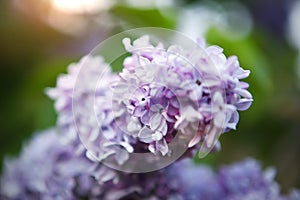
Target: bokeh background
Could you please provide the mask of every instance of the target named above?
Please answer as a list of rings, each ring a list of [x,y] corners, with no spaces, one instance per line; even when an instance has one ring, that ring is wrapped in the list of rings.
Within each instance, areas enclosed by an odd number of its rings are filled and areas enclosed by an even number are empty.
[[[195,161],[208,163],[213,166],[217,166],[240,160],[246,157],[253,157],[261,161],[264,166],[274,166],[277,170],[277,180],[281,183],[283,191],[287,191],[292,187],[300,187],[300,26],[300,2],[296,0],[249,0],[231,1],[161,0],[38,0],[0,0],[0,114],[0,158],[1,164],[5,155],[17,155],[23,145],[35,132],[55,125],[56,117],[52,101],[48,99],[44,93],[45,88],[54,86],[58,75],[65,72],[68,64],[75,61],[92,50],[97,44],[109,36],[130,28],[150,26],[169,28],[180,31],[191,37],[205,36],[210,44],[216,44],[223,47],[227,56],[232,55],[238,55],[242,67],[252,71],[251,76],[248,80],[251,85],[250,90],[254,96],[254,102],[249,111],[241,113],[241,118],[237,131],[232,131],[221,136],[222,152],[212,154],[201,160]]]

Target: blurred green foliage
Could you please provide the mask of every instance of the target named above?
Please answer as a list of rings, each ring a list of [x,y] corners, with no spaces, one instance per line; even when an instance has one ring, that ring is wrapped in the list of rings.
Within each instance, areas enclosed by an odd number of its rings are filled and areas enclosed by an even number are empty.
[[[163,12],[160,10],[153,8],[148,9],[146,8],[140,9],[123,5],[115,5],[110,11],[114,16],[119,18],[130,24],[133,28],[140,27],[160,27],[172,29],[175,28],[176,24],[176,18],[177,16],[175,10],[170,8],[168,9],[164,9]]]

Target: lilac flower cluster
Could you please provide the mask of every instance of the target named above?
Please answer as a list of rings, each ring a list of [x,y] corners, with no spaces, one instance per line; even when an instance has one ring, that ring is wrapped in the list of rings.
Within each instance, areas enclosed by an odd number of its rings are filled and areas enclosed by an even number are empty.
[[[209,46],[207,47],[204,40],[198,40],[196,46],[192,48],[186,49],[178,45],[171,46],[165,49],[161,42],[156,47],[151,44],[148,36],[144,36],[134,41],[131,45],[129,37],[123,40],[126,50],[132,54],[132,56],[125,58],[123,71],[119,74],[120,80],[115,83],[114,88],[115,106],[118,106],[118,110],[123,110],[124,119],[127,119],[126,124],[127,128],[126,133],[137,139],[141,142],[148,144],[148,149],[153,153],[159,152],[163,155],[169,153],[168,145],[174,137],[178,136],[188,140],[188,147],[190,148],[202,141],[204,148],[211,149],[215,144],[218,137],[222,132],[235,129],[239,119],[238,110],[245,110],[249,108],[253,100],[251,95],[247,90],[248,84],[239,80],[248,77],[250,72],[241,68],[236,57],[232,56],[227,59],[220,47],[216,46]],[[181,144],[185,144],[184,139]]]
[[[101,56],[86,56],[77,64],[72,64],[69,68],[68,74],[59,77],[56,88],[50,89],[47,92],[50,97],[56,101],[55,106],[59,116],[58,125],[65,132],[77,132],[88,150],[87,155],[92,161],[100,161],[113,157],[120,166],[129,159],[131,153],[142,152],[151,152],[156,155],[169,156],[173,153],[169,145],[177,138],[176,145],[181,146],[185,149],[195,149],[207,152],[218,146],[217,140],[220,134],[235,128],[239,120],[238,110],[247,110],[253,101],[251,94],[247,90],[248,84],[239,80],[248,77],[249,71],[241,69],[237,58],[233,56],[228,58],[224,55],[221,48],[216,46],[206,46],[205,40],[198,40],[195,47],[185,49],[177,44],[166,48],[160,43],[156,46],[152,45],[148,36],[144,36],[131,43],[127,37],[123,41],[125,48],[132,55],[126,58],[123,64],[124,68],[119,74],[114,74]],[[66,138],[71,137],[70,141],[74,140],[74,134],[66,134]],[[194,151],[190,151],[187,155],[193,155]]]
[[[4,198],[11,199],[74,199],[78,195],[86,195],[87,191],[92,195],[102,193],[100,185],[106,182],[116,182],[118,179],[115,171],[105,166],[98,163],[94,163],[87,159],[84,154],[76,152],[72,146],[63,144],[62,135],[58,134],[57,130],[53,128],[37,134],[30,142],[23,147],[23,150],[19,158],[15,159],[6,159],[4,162],[4,171],[0,181],[1,181],[0,199]]]
[[[231,165],[222,167],[216,172],[206,165],[197,165],[188,159],[181,160],[168,167],[158,171],[147,173],[122,173],[118,172],[117,177],[115,172],[101,165],[96,166],[83,156],[76,155],[70,146],[64,145],[61,141],[63,135],[57,133],[56,129],[50,129],[35,136],[23,149],[22,153],[18,159],[5,160],[5,167],[1,179],[0,198],[3,199],[68,199],[98,199],[111,200],[126,199],[137,200],[141,199],[156,200],[164,199],[173,200],[197,199],[214,200],[222,199],[229,200],[296,200],[300,198],[300,192],[295,190],[287,196],[280,195],[280,189],[278,185],[274,180],[274,170],[270,169],[263,171],[260,165],[257,161],[250,159]]]

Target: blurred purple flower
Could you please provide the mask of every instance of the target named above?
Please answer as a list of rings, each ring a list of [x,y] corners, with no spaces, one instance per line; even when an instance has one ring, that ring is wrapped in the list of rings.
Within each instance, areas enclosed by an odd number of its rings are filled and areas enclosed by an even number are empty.
[[[39,133],[27,144],[23,148],[20,157],[16,159],[6,159],[4,163],[4,170],[1,179],[1,184],[0,197],[11,199],[76,199],[76,194],[83,194],[87,187],[91,194],[96,194],[100,192],[101,188],[100,185],[108,181],[117,181],[116,172],[108,168],[97,163],[93,163],[86,158],[84,154],[77,155],[73,147],[72,146],[63,144],[61,140],[62,139],[55,129],[49,129],[49,130]],[[84,179],[87,181],[82,181]]]
[[[217,172],[215,172],[207,166],[203,165],[196,165],[189,160],[183,160],[176,163],[170,167],[168,174],[176,177],[177,181],[172,183],[179,185],[181,199],[187,199],[191,200],[195,199],[212,200],[222,199],[229,200],[290,200],[299,199],[300,195],[300,191],[294,190],[289,194],[285,196],[280,194],[280,188],[278,184],[274,179],[275,174],[275,170],[271,168],[263,171],[260,164],[255,160],[250,158],[243,161],[226,166],[221,167]]]
[[[226,196],[226,199],[234,200],[243,199],[261,199],[270,200],[279,199],[280,195],[280,189],[278,184],[274,180],[275,174],[275,170],[271,168],[263,171],[261,165],[256,161],[252,159],[245,159],[247,160],[228,166],[221,167],[218,173],[218,178]]]
[[[222,167],[216,172],[210,167],[206,165],[196,164],[189,159],[183,159],[164,169],[155,172],[139,174],[121,174],[120,181],[116,184],[109,183],[104,185],[103,193],[102,195],[103,199],[127,199],[136,200],[140,199],[157,200],[161,199],[176,200],[199,200],[217,200],[221,199],[230,200],[295,200],[300,198],[300,191],[294,190],[289,195],[281,195],[279,185],[274,179],[275,171],[272,169],[263,170],[260,164],[256,161],[252,159],[248,159],[234,164]]]
[[[129,157],[129,153],[134,150],[130,143],[131,138],[118,129],[114,121],[114,116],[110,101],[112,93],[110,91],[110,83],[117,78],[112,72],[110,66],[104,62],[103,58],[99,56],[93,56],[89,55],[82,58],[79,63],[71,64],[68,69],[68,74],[60,76],[57,81],[57,86],[46,91],[49,96],[55,100],[55,107],[58,113],[58,120],[57,125],[65,135],[64,136],[66,143],[75,143],[79,151],[85,151],[81,143],[88,147],[87,156],[93,161],[98,162],[112,155],[115,156],[115,160],[120,164],[124,163]],[[78,133],[81,141],[76,138]]]
[[[127,173],[115,172],[99,164],[97,166],[82,155],[76,156],[72,148],[61,143],[61,138],[53,128],[38,135],[29,143],[24,147],[22,153],[18,159],[8,160],[5,161],[5,167],[1,179],[0,197],[3,199],[97,199],[110,200],[127,199],[136,200],[140,199],[153,200],[167,199],[172,200],[198,199],[209,200],[225,199],[236,200],[295,200],[300,198],[300,192],[296,190],[285,196],[280,195],[280,189],[278,185],[274,180],[274,170],[270,169],[263,171],[261,167],[257,161],[250,159],[231,165],[222,167],[216,172],[206,165],[197,165],[189,159],[183,159],[166,168],[158,171],[147,173]]]
[[[197,165],[189,159],[185,159],[180,161],[173,164],[169,169],[167,175],[170,180],[170,184],[176,186],[179,190],[179,196],[178,194],[179,199],[184,199],[195,200],[199,199],[208,200],[216,200],[220,199],[223,195],[222,187],[218,181],[216,173],[209,166],[205,165]]]

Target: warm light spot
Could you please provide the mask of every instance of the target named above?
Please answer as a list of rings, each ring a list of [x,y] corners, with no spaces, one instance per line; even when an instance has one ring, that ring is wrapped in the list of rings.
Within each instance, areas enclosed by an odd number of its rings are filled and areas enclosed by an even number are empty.
[[[51,0],[53,8],[61,12],[63,12],[71,14],[82,14],[87,13],[91,14],[96,13],[100,11],[109,9],[113,3],[115,1],[109,0]]]
[[[51,11],[49,14],[47,21],[50,26],[59,31],[66,34],[73,35],[79,35],[83,34],[86,29],[88,25],[88,21],[83,17],[79,15],[68,15]]]

